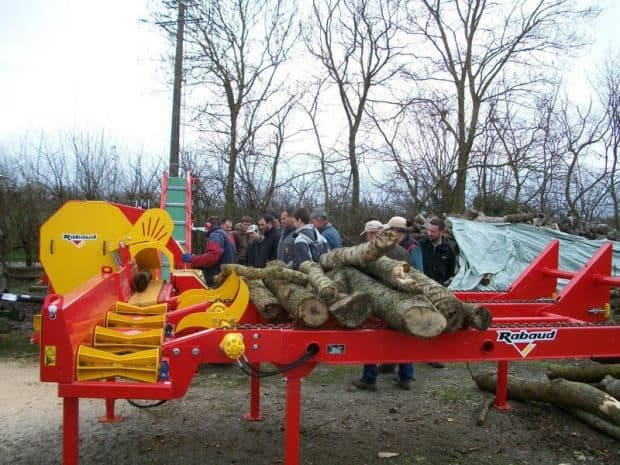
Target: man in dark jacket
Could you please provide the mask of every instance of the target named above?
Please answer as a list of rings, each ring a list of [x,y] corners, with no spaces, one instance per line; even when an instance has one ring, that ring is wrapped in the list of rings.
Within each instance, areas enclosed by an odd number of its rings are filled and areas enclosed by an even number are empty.
[[[236,252],[233,244],[225,230],[222,228],[221,221],[219,217],[214,216],[207,219],[205,226],[207,231],[207,242],[204,253],[200,255],[193,255],[189,253],[182,254],[182,261],[185,263],[190,263],[193,267],[202,269],[205,281],[211,288],[214,285],[213,278],[216,274],[220,273],[222,264],[232,263],[236,263]]]
[[[274,219],[270,214],[265,214],[258,219],[258,226],[263,236],[263,240],[258,250],[257,262],[255,266],[257,268],[265,268],[267,263],[268,262],[276,259],[277,253],[277,249],[281,234],[281,231],[277,227]]]
[[[294,217],[294,208],[287,208],[280,213],[280,224],[282,233],[278,244],[277,253],[277,259],[282,261],[288,265],[293,262],[293,252],[294,240],[293,235],[297,229],[296,225],[296,221]]]
[[[448,280],[455,274],[456,260],[456,256],[451,246],[444,238],[445,223],[442,219],[435,217],[430,220],[427,230],[427,234],[420,242],[420,246],[422,250],[423,270],[426,275],[437,282],[443,285],[447,285]]]
[[[455,275],[456,260],[456,256],[451,246],[444,238],[445,223],[441,218],[433,217],[430,221],[427,230],[427,234],[419,243],[422,250],[423,268],[423,272],[429,277],[442,285],[447,285],[450,278]],[[430,365],[436,368],[442,368],[445,366],[440,362],[430,362]]]

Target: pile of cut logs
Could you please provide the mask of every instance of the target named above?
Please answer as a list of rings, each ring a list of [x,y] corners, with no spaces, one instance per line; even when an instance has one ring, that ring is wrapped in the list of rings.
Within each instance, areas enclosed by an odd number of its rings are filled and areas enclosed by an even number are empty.
[[[607,360],[614,363],[600,363],[593,361],[578,366],[560,365],[550,365],[547,369],[548,381],[535,381],[509,376],[508,385],[508,398],[513,400],[545,402],[553,404],[569,412],[590,426],[620,441],[620,364],[620,360]],[[484,373],[474,377],[479,388],[486,391],[495,392],[496,376],[492,373]]]
[[[482,330],[488,328],[491,322],[491,315],[486,308],[461,302],[447,289],[405,263],[383,256],[397,245],[397,237],[393,232],[385,231],[374,241],[355,246],[336,249],[321,256],[320,263],[309,261],[301,263],[299,271],[288,269],[283,262],[270,262],[266,268],[261,269],[232,264],[222,265],[222,272],[216,278],[216,282],[221,282],[233,271],[248,281],[251,299],[262,316],[271,323],[280,323],[292,320],[306,327],[319,328],[326,325],[331,316],[344,328],[358,328],[369,318],[383,319],[389,327],[416,336],[428,338],[459,329],[469,327]]]

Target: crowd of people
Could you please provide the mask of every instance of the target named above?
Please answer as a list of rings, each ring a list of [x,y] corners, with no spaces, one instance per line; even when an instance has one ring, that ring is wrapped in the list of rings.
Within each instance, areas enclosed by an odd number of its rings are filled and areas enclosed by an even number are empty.
[[[252,217],[244,216],[233,228],[233,221],[228,218],[221,219],[215,216],[208,218],[205,227],[207,241],[203,254],[184,253],[182,260],[193,267],[202,269],[205,281],[210,286],[214,286],[213,277],[221,271],[222,264],[237,263],[262,269],[272,260],[280,260],[293,269],[298,269],[302,262],[307,260],[318,261],[321,254],[342,247],[342,238],[337,229],[330,223],[324,210],[316,209],[311,212],[305,208],[286,208],[278,215],[274,212],[260,216],[255,225]],[[417,241],[412,235],[410,225],[404,217],[394,216],[385,224],[376,219],[368,219],[361,234],[365,241],[373,241],[384,231],[388,230],[396,233],[399,243],[386,255],[391,258],[408,262],[412,266],[440,284],[446,285],[455,273],[456,257],[454,250],[444,237],[445,225],[442,219],[435,217],[430,220],[425,235]],[[404,390],[409,390],[415,378],[415,366],[411,363],[400,363],[397,368],[394,364],[369,364],[364,366],[361,378],[352,381],[356,388],[372,391],[377,390],[377,380],[379,372],[392,373],[397,385]],[[439,362],[428,362],[434,367],[443,369],[443,364]]]

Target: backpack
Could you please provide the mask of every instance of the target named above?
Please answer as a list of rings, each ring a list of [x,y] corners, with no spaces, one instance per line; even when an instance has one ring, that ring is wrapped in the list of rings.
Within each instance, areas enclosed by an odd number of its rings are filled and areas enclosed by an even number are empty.
[[[315,228],[314,231],[317,237],[315,240],[300,232],[295,239],[295,243],[304,242],[308,244],[311,256],[311,260],[315,262],[319,262],[320,256],[330,251],[330,247],[328,242]]]

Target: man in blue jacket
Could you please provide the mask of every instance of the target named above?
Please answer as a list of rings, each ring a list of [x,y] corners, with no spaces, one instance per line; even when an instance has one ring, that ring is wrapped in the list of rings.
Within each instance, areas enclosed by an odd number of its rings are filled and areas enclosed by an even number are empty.
[[[332,224],[327,221],[327,216],[324,210],[320,209],[314,209],[311,215],[311,220],[313,225],[328,242],[331,250],[342,247],[342,240],[340,235],[336,228]]]

